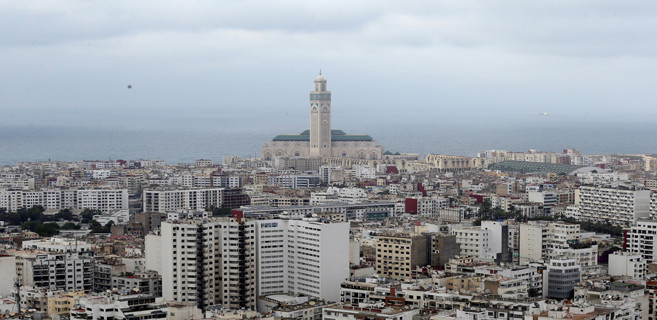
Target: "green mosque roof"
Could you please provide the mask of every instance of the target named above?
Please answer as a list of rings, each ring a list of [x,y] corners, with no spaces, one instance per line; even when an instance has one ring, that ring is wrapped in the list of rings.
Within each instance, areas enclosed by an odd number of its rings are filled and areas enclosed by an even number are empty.
[[[331,130],[331,141],[371,141],[375,140],[370,136],[365,134],[347,134],[341,130]],[[288,135],[279,135],[274,137],[273,141],[310,141],[310,130],[306,130],[301,133],[297,135],[290,134]]]

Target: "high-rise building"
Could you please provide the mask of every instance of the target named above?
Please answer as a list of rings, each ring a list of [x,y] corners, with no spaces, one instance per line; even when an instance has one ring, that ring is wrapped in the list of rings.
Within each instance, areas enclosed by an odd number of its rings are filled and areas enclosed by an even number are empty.
[[[349,277],[349,224],[319,222],[312,219],[298,220],[271,219],[266,220],[220,219],[200,219],[163,222],[159,234],[146,236],[146,253],[147,269],[158,271],[162,276],[162,290],[164,298],[180,302],[196,302],[201,309],[220,304],[225,308],[237,309],[255,307],[257,296],[273,294],[299,294],[334,301],[339,300],[339,284]]]
[[[210,306],[221,304],[225,308],[235,309],[255,307],[256,299],[255,248],[254,229],[256,224],[233,219],[223,219],[211,221],[195,220],[162,223],[159,235],[147,235],[146,240],[146,269],[158,271],[162,276],[162,294],[165,299],[180,302],[194,302],[203,310]]]
[[[657,248],[654,244],[657,239],[657,221],[653,220],[639,220],[636,225],[631,227],[627,234],[627,245],[626,250],[633,253],[641,255],[646,265],[657,261]]]
[[[611,188],[607,187],[581,186],[579,190],[580,217],[585,220],[597,222],[607,222],[618,225],[628,225],[637,221],[637,219],[649,217],[650,208],[650,190],[642,190],[637,187],[620,187]]]
[[[305,220],[273,220],[258,220],[256,224],[258,291],[259,296],[284,293],[305,295],[331,301],[339,301],[340,283],[349,277],[349,223],[329,223]]]
[[[564,299],[572,299],[574,295],[574,287],[580,282],[581,276],[581,269],[576,260],[572,259],[556,259],[551,260],[544,273],[544,281],[547,285],[547,290],[544,290],[544,294],[549,298]]]
[[[54,190],[32,191],[10,190],[0,190],[0,208],[4,208],[8,211],[16,211],[22,208],[29,208],[38,205],[42,206],[46,209],[90,209],[99,210],[105,213],[115,210],[119,210],[128,209],[128,189],[71,189],[69,190]]]
[[[580,236],[580,228],[579,224],[560,222],[545,223],[535,222],[525,224],[520,224],[519,255],[520,263],[524,264],[530,262],[548,261],[551,258],[556,258],[565,250],[571,249],[571,244],[579,242]]]
[[[608,273],[612,276],[627,276],[632,278],[641,280],[645,278],[646,270],[646,265],[641,255],[628,252],[614,252],[609,254]]]
[[[249,200],[248,195],[244,194],[242,189],[228,189],[216,188],[188,189],[168,189],[144,190],[143,195],[143,212],[155,212],[166,213],[170,211],[175,211],[183,209],[190,210],[206,210],[212,207],[222,207],[235,208],[249,204]]]
[[[431,245],[430,238],[425,235],[392,234],[390,235],[377,235],[376,260],[376,272],[379,277],[411,281],[414,268],[418,266],[428,266],[431,262],[429,252]]]
[[[34,253],[26,251],[16,253],[16,273],[19,284],[25,286],[33,286],[39,288],[58,290],[91,292],[93,288],[94,275],[93,260],[90,256],[82,255],[75,253],[56,254],[44,253]]]

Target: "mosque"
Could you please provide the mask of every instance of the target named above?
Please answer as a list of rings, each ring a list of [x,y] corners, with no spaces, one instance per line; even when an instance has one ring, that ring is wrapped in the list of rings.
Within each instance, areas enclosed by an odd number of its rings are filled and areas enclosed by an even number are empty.
[[[372,137],[366,134],[348,134],[341,130],[331,130],[331,92],[327,90],[327,82],[320,72],[319,76],[314,81],[314,90],[310,92],[310,129],[297,134],[286,134],[278,135],[264,145],[261,150],[262,157],[266,160],[270,160],[276,157],[345,157],[367,160],[381,160],[383,155],[383,147],[378,145]]]

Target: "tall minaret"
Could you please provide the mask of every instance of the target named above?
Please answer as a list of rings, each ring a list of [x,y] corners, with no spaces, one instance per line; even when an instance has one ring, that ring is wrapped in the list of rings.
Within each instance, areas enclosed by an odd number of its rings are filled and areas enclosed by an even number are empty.
[[[321,69],[319,75],[314,81],[314,91],[310,91],[310,157],[331,156],[331,92],[327,90],[326,79],[321,75]]]

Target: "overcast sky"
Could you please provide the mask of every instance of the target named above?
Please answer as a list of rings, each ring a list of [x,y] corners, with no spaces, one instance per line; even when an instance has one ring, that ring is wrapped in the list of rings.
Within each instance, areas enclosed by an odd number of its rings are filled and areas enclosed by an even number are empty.
[[[148,119],[195,117],[223,119],[252,115],[292,114],[306,117],[308,96],[313,80],[321,67],[333,94],[334,111],[344,117],[372,113],[417,115],[429,110],[432,114],[453,110],[501,115],[530,114],[547,111],[552,115],[597,113],[614,120],[616,116],[644,119],[657,116],[657,1],[578,1],[574,0],[526,1],[436,1],[336,0],[321,1],[293,0],[164,1],[160,0],[88,1],[0,0],[0,124],[56,125],[97,124],[100,118],[110,122],[148,123]]]

